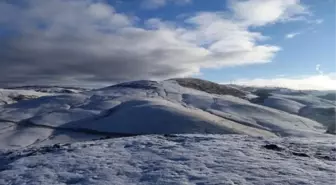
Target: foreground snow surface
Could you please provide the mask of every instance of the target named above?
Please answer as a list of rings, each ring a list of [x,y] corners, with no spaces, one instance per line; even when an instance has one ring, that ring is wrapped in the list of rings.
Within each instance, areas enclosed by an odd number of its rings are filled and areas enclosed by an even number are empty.
[[[114,139],[101,140],[78,143],[29,148],[13,150],[0,150],[0,184],[10,184],[17,185],[27,184],[31,185],[38,184],[127,184],[246,184],[267,185],[286,184],[295,185],[299,184],[324,185],[330,185],[335,183],[335,150],[335,141],[333,137],[304,138],[277,138],[267,139],[260,137],[237,135],[149,135]],[[280,147],[273,150],[264,148],[268,144],[275,144]]]

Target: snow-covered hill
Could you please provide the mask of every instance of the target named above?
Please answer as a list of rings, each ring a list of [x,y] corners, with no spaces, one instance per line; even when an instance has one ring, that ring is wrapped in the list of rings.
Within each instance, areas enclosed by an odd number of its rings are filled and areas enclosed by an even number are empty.
[[[15,148],[34,145],[41,145],[62,142],[69,142],[96,139],[103,137],[128,136],[142,134],[239,134],[268,137],[281,136],[297,136],[302,137],[323,136],[330,124],[334,124],[334,113],[327,107],[334,107],[334,102],[316,97],[303,95],[273,94],[256,103],[249,97],[258,97],[251,92],[238,89],[205,81],[189,79],[175,79],[160,82],[152,81],[141,81],[129,82],[94,90],[67,94],[43,94],[36,92],[39,96],[29,100],[23,100],[16,103],[0,105],[0,148]],[[314,106],[325,106],[329,114],[324,114],[324,109],[308,108]],[[319,111],[319,116],[313,116],[308,112],[315,112]]]
[[[61,93],[65,94],[70,93],[76,93],[86,91],[90,89],[75,87],[71,87],[53,86],[18,86],[16,87],[11,87],[8,89],[15,90],[32,90],[37,92],[52,93]]]
[[[174,79],[163,81],[138,81],[119,84],[99,89],[81,91],[61,92],[51,89],[43,89],[44,93],[37,89],[1,89],[0,120],[0,184],[216,184],[333,184],[335,179],[335,137],[329,133],[335,133],[335,102],[321,97],[321,93],[300,92],[292,90],[242,88],[238,86],[217,84],[196,79]]]

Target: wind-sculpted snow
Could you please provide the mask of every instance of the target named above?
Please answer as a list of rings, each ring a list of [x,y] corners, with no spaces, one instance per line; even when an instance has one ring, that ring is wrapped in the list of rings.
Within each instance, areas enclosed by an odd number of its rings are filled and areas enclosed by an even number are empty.
[[[311,185],[330,185],[335,183],[336,148],[334,138],[324,137],[311,139],[293,138],[283,138],[263,139],[259,137],[254,137],[238,135],[150,135],[97,141],[60,145],[54,145],[16,150],[4,150],[0,152],[0,184],[28,184],[32,185],[69,184],[94,184],[98,185],[109,184],[147,184],[225,184],[230,185],[234,184],[273,185],[296,185],[300,184]]]
[[[196,97],[193,95],[186,96],[186,101],[192,105],[199,108],[218,116],[252,127],[264,130],[270,131],[281,136],[295,135],[298,136],[304,134],[305,132],[310,133],[318,128],[322,128],[320,124],[316,122],[297,116],[293,115],[273,109],[253,104],[245,100],[230,96],[223,96],[211,99]]]
[[[117,184],[251,184],[326,185],[335,184],[336,160],[335,137],[330,134],[335,134],[335,102],[320,98],[321,93],[298,92],[290,90],[282,91],[267,90],[266,96],[262,94],[239,90],[239,87],[223,86],[197,80],[192,84],[179,85],[174,79],[160,82],[150,81],[129,82],[89,91],[51,94],[22,90],[2,90],[0,109],[0,184]],[[29,95],[34,95],[34,99],[28,99]]]
[[[287,112],[291,114],[299,115],[299,116],[311,119],[320,123],[329,128],[335,128],[336,120],[335,116],[336,112],[335,109],[336,109],[335,102],[328,100],[323,99],[313,95],[314,94],[307,95],[307,94],[299,96],[300,95],[290,95],[286,94],[286,95],[274,93],[261,102],[256,102],[261,105],[262,105]],[[335,132],[330,132],[333,133]]]
[[[12,148],[50,143],[62,142],[83,141],[83,135],[88,134],[88,140],[95,138],[143,134],[180,134],[184,133],[215,134],[242,134],[256,136],[297,136],[304,137],[324,135],[328,125],[293,114],[310,99],[305,95],[302,99],[297,95],[277,95],[278,99],[270,107],[250,102],[247,97],[241,98],[243,91],[227,87],[221,89],[231,95],[220,95],[181,86],[174,79],[161,82],[149,81],[141,81],[129,82],[94,90],[78,93],[50,95],[0,106],[0,134],[1,139],[0,144],[1,148]],[[312,106],[318,103],[330,103],[330,101],[316,98],[309,102]],[[234,92],[238,92],[236,97]]]
[[[279,97],[275,96],[272,96],[264,100],[263,105],[280,110],[293,114],[298,114],[301,108],[305,107],[306,105],[300,103],[295,101]]]
[[[315,120],[321,123],[327,127],[331,128],[335,128],[335,126],[332,126],[336,124],[336,107],[332,107],[328,106],[327,107],[319,106],[306,106],[300,110],[299,115]]]
[[[8,120],[17,122],[26,119],[31,118],[38,115],[49,113],[59,110],[68,110],[78,106],[82,104],[88,97],[84,95],[80,94],[76,94],[72,95],[64,95],[46,96],[30,100],[25,101],[21,101],[17,103],[3,106],[3,110],[0,114],[0,119]],[[54,120],[49,120],[52,121]]]

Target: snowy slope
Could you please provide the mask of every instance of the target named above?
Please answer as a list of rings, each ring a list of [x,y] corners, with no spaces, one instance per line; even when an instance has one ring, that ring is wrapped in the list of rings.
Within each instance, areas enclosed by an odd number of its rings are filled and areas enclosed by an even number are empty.
[[[298,114],[301,108],[305,107],[306,105],[292,100],[280,97],[274,96],[272,96],[264,100],[263,105],[280,110],[290,113],[294,114]]]
[[[283,138],[263,139],[255,137],[232,135],[174,135],[158,136],[151,135],[132,137],[61,145],[15,150],[0,151],[0,161],[1,165],[0,176],[0,184],[28,184],[32,185],[67,184],[121,184],[219,184],[228,184],[280,185],[284,184],[293,185],[303,184],[308,185],[330,185],[335,183],[336,148],[334,139],[329,137],[309,139],[295,138]],[[279,147],[272,148],[270,144],[275,144]]]
[[[20,90],[4,89],[0,89],[0,105],[16,103],[17,102],[20,100],[24,100],[37,98],[43,96],[51,95],[52,94],[39,92],[32,90]]]
[[[0,108],[0,184],[154,184],[290,184],[335,184],[335,137],[330,134],[335,132],[335,105],[333,101],[322,99],[314,95],[289,90],[272,92],[265,97],[260,98],[254,92],[231,87],[197,80],[190,84],[186,81],[180,80],[154,81],[141,81],[129,82],[94,90],[80,92],[47,94],[29,90],[1,90],[3,103]],[[26,96],[35,95],[32,99],[12,99],[21,94]]]
[[[241,134],[266,137],[283,136],[292,136],[309,137],[325,135],[328,125],[317,122],[321,119],[305,118],[295,113],[308,105],[296,101],[293,95],[275,95],[268,100],[272,106],[260,105],[241,98],[243,91],[223,86],[218,88],[211,84],[209,88],[228,95],[211,94],[207,92],[182,86],[174,80],[160,81],[138,81],[119,84],[112,86],[79,93],[63,94],[56,94],[0,106],[0,134],[0,148],[13,148],[50,143],[81,141],[88,135],[87,140],[94,138],[124,136],[143,134],[180,134],[184,133],[203,134]],[[310,105],[314,105],[321,99],[313,100]],[[308,101],[308,97],[298,98]],[[324,118],[322,119],[331,119],[331,117]]]
[[[11,87],[8,89],[15,90],[31,90],[33,91],[46,93],[59,94],[77,93],[89,90],[89,89],[82,88],[76,87],[70,87],[52,86],[19,86],[17,87]]]
[[[316,121],[328,127],[335,127],[336,121],[336,105],[334,101],[326,100],[314,95],[315,94],[320,95],[315,91],[311,94],[298,95],[294,93],[294,95],[290,95],[277,92],[271,92],[268,97],[261,101],[262,102],[257,102],[258,104],[280,110],[303,117],[311,119]]]

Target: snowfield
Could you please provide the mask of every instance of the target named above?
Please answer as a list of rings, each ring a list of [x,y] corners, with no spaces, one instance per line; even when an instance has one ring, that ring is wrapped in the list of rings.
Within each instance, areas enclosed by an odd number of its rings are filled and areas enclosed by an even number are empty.
[[[63,88],[49,88],[9,89],[0,89],[0,184],[259,184],[335,184],[335,178],[335,132],[335,101],[325,99],[323,92],[310,91],[304,92],[285,89],[258,89],[229,85],[221,85],[196,79],[175,79],[163,81],[139,81],[123,83],[99,89],[90,90],[76,89],[69,91]]]
[[[257,137],[238,135],[167,135],[163,136],[149,135],[87,142],[16,150],[3,151],[0,155],[1,166],[0,171],[0,184],[28,184],[32,185],[67,184],[95,184],[99,185],[108,184],[220,184],[230,185],[234,184],[277,185],[296,185],[300,184],[311,185],[329,185],[334,184],[335,180],[336,151],[335,142],[332,138],[326,137],[310,139],[294,138],[282,138],[264,139]],[[279,146],[271,149],[272,145]]]
[[[105,136],[149,134],[242,134],[254,136],[274,137],[279,136],[296,136],[301,137],[325,135],[328,126],[334,121],[333,112],[326,116],[322,113],[315,119],[309,114],[304,117],[300,115],[308,111],[299,111],[306,107],[307,97],[299,98],[288,95],[276,95],[265,100],[265,105],[253,103],[241,96],[252,96],[247,92],[234,88],[226,87],[214,88],[214,83],[204,86],[219,94],[213,94],[179,85],[182,79],[158,82],[152,81],[138,81],[119,84],[105,88],[77,93],[48,95],[28,100],[23,100],[16,103],[1,105],[0,110],[1,135],[0,148],[12,148],[58,142],[59,134],[66,135],[66,141],[73,141],[82,140],[82,136],[77,139],[78,134],[84,134],[95,135],[99,138]],[[309,102],[309,106],[321,105],[325,101],[329,107],[333,102],[327,100],[313,99]],[[203,81],[197,81],[196,88],[202,85]],[[296,103],[296,99],[301,100]],[[318,109],[308,109],[314,111]],[[187,79],[186,83],[191,82]],[[283,98],[275,98],[280,96]]]

